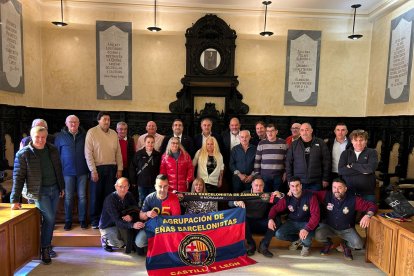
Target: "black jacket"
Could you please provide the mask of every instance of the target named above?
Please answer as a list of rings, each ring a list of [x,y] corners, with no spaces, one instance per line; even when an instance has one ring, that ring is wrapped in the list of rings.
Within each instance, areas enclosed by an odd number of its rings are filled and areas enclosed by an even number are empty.
[[[312,138],[309,160],[309,164],[306,163],[305,154],[305,150],[303,142],[301,138],[293,142],[287,152],[286,161],[286,171],[288,181],[292,176],[296,176],[300,177],[302,183],[310,184],[311,183],[322,183],[322,181],[330,181],[331,165],[331,155],[326,144],[322,139],[315,137]]]
[[[39,200],[39,193],[41,185],[42,177],[40,158],[36,154],[31,141],[28,146],[26,146],[17,152],[14,163],[13,176],[13,185],[10,200],[11,203],[16,203],[20,202],[20,197],[22,193],[25,198],[36,200]],[[65,185],[62,171],[62,167],[59,153],[57,149],[54,145],[47,143],[45,147],[48,147],[49,152],[55,173],[59,190],[63,192]]]
[[[146,153],[145,147],[135,153],[134,157],[130,165],[129,169],[130,183],[134,185],[136,184],[142,187],[153,187],[155,183],[156,176],[158,175],[160,170],[161,156],[160,152],[153,150],[151,157]]]

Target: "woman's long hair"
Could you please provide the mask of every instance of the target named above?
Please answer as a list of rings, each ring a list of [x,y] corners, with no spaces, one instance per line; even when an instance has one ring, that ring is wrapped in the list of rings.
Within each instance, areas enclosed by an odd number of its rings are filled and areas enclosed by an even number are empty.
[[[205,183],[203,179],[201,178],[196,178],[192,183],[191,192],[194,193],[195,193],[195,184],[200,183],[202,183],[203,187],[202,191],[200,192],[203,193],[207,193],[207,191]]]
[[[221,156],[220,149],[217,141],[215,137],[209,136],[208,138],[207,136],[205,143],[203,143],[203,145],[200,151],[199,159],[203,160],[203,161],[207,162],[209,154],[208,155],[207,146],[207,142],[211,140],[212,141],[213,141],[214,148],[213,151],[213,155],[216,160]]]
[[[172,156],[171,146],[173,141],[174,141],[178,142],[179,152],[180,150],[183,154],[187,153],[186,151],[180,142],[180,141],[178,137],[171,137],[169,140],[167,145],[165,154],[168,155]]]

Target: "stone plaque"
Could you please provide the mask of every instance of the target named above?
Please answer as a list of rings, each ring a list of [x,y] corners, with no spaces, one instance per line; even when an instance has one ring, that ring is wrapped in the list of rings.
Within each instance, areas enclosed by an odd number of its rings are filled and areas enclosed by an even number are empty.
[[[108,99],[113,100],[117,99],[122,100],[132,100],[132,67],[131,63],[132,55],[132,22],[120,22],[98,21],[96,23],[97,51],[97,99]]]
[[[413,41],[413,29],[414,9],[411,10],[396,18],[391,21],[391,28],[389,48],[386,88],[384,102],[386,104],[402,102],[409,102],[410,86],[410,80],[412,63]]]
[[[317,103],[319,67],[321,36],[321,31],[289,30],[288,35],[286,65],[285,92],[284,105],[296,105],[317,106]]]
[[[23,50],[23,44],[22,35],[23,31],[22,16],[22,8],[21,3],[16,0],[11,0],[7,1],[1,1],[0,8],[1,33],[0,34],[1,45],[0,62],[0,89],[3,90],[22,93],[24,92],[24,73]]]

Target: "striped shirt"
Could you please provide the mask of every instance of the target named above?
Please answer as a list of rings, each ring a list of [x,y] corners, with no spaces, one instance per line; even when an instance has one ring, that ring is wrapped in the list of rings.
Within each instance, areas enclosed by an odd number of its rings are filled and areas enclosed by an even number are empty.
[[[283,175],[285,168],[285,162],[288,146],[284,139],[278,138],[273,143],[266,139],[259,142],[256,153],[255,160],[254,168],[255,174],[259,174],[263,176],[268,176]]]

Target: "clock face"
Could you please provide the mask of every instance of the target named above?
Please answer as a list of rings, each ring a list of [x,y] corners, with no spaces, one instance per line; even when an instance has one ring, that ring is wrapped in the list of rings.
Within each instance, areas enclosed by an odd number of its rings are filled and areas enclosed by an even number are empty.
[[[203,51],[200,56],[200,62],[203,68],[210,71],[213,70],[214,70],[220,65],[221,59],[220,53],[216,50],[218,49],[210,48],[208,48]]]

